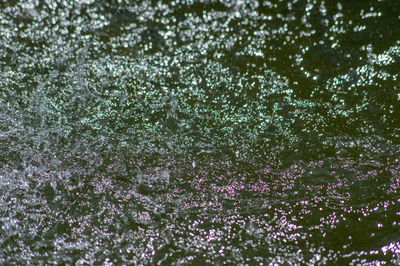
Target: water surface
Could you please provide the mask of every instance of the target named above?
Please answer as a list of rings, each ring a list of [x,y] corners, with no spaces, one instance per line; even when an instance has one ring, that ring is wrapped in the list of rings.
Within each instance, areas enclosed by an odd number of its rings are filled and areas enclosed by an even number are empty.
[[[207,264],[306,264],[311,265],[400,263],[400,93],[399,80],[400,58],[400,1],[332,1],[310,0],[270,1],[83,1],[21,1],[0,3],[0,264]]]

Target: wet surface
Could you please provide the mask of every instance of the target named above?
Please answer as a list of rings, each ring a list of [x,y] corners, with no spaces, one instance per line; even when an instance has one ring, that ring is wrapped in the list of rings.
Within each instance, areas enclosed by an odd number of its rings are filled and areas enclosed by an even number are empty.
[[[396,12],[400,7],[395,1],[248,1],[132,1],[79,1],[11,1],[0,5],[0,264],[209,264],[359,264],[400,263],[400,161],[399,122],[400,17]]]

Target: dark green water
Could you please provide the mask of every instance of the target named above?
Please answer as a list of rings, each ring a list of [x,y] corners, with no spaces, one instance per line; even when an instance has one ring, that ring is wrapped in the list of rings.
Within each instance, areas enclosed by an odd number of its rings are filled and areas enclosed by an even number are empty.
[[[400,264],[400,1],[345,1],[301,0],[279,1],[103,1],[26,1],[0,2],[0,264],[86,264],[223,265],[227,264],[354,265]]]

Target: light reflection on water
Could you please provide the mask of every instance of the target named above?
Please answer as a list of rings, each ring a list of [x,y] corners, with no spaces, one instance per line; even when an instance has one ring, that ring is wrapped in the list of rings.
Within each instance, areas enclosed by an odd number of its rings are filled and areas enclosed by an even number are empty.
[[[400,53],[397,4],[389,1],[355,3],[305,0],[273,3],[267,1],[185,2],[140,1],[133,3],[55,1],[51,3],[24,1],[0,4],[0,192],[0,264],[23,264],[64,263],[85,264],[328,264],[399,263],[399,190],[400,186],[399,145],[399,89],[397,84]]]

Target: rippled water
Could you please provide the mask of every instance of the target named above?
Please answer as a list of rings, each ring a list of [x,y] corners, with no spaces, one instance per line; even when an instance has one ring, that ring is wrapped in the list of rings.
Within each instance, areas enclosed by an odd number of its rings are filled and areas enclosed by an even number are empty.
[[[400,21],[398,1],[333,1],[311,0],[267,1],[38,1],[29,0],[0,2],[0,264],[237,264],[400,264]]]

